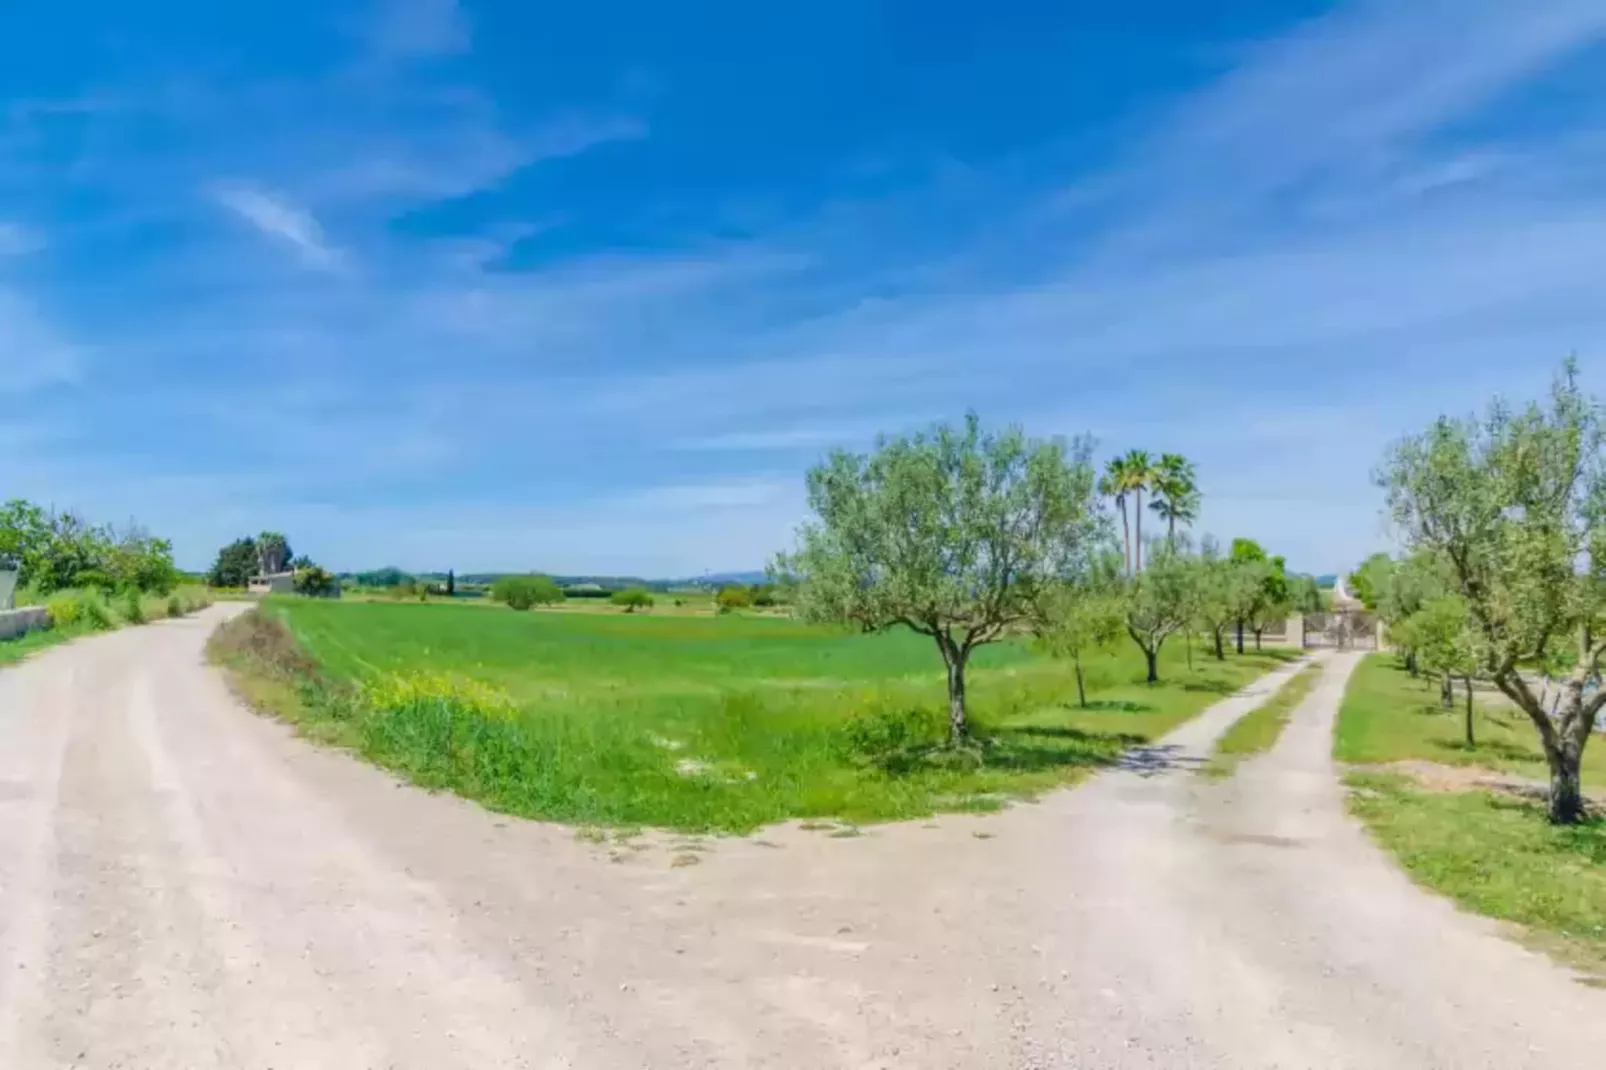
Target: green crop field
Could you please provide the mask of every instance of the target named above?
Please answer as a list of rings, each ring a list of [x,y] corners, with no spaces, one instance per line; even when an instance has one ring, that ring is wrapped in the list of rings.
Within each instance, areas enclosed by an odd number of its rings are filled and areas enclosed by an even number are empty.
[[[1154,738],[1292,654],[1270,652],[1217,662],[1195,649],[1190,670],[1181,640],[1165,651],[1161,686],[1145,686],[1141,656],[1127,643],[1087,663],[1091,708],[1077,710],[1069,665],[1040,657],[1023,639],[981,648],[969,673],[972,716],[981,745],[961,753],[939,747],[945,697],[940,661],[931,640],[906,632],[864,635],[772,617],[528,612],[438,604],[359,604],[287,600],[272,606],[319,665],[326,682],[363,684],[392,714],[398,702],[414,710],[418,689],[404,682],[422,674],[440,677],[419,685],[437,698],[453,677],[493,688],[489,709],[474,711],[483,695],[466,698],[468,712],[433,720],[350,711],[348,703],[308,701],[274,703],[314,734],[343,743],[427,786],[449,788],[509,812],[579,823],[741,831],[790,817],[886,820],[956,809],[984,810],[1073,780],[1116,757],[1127,746]],[[876,746],[890,726],[898,753]]]

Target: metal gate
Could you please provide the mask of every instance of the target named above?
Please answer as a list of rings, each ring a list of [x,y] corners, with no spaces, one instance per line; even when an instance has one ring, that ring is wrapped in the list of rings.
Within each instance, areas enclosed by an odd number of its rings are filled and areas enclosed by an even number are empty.
[[[1303,646],[1307,648],[1323,648],[1375,650],[1377,646],[1378,623],[1373,615],[1357,611],[1340,611],[1339,612],[1308,614],[1304,616]]]

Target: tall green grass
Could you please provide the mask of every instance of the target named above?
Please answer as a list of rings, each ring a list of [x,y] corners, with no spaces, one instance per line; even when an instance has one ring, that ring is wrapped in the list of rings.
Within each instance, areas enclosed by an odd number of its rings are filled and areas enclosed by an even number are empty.
[[[109,597],[98,589],[68,589],[47,595],[28,589],[18,590],[18,606],[45,605],[49,615],[48,626],[0,643],[0,665],[13,663],[37,652],[83,636],[165,618],[185,616],[211,604],[212,600],[204,587],[189,586],[179,588],[166,596],[123,593]]]
[[[886,820],[957,809],[990,809],[1076,779],[1116,758],[1127,747],[1153,738],[1278,663],[1280,654],[1252,655],[1219,663],[1197,654],[1190,670],[1181,648],[1166,653],[1161,687],[1145,686],[1141,656],[1123,649],[1093,660],[1087,669],[1091,708],[1078,710],[1070,667],[1040,657],[1022,640],[978,650],[970,677],[971,710],[981,746],[970,752],[950,752],[924,734],[946,700],[940,661],[930,640],[904,631],[868,636],[770,618],[489,612],[477,606],[282,601],[269,605],[315,662],[316,672],[282,674],[298,684],[257,689],[270,705],[321,738],[336,740],[428,786],[452,789],[501,810],[571,822],[742,831],[790,817]],[[472,683],[497,696],[490,716],[480,704],[412,694],[388,684],[422,675]],[[861,750],[865,718],[908,720],[905,760],[889,761]],[[253,673],[253,660],[224,650],[218,656]]]

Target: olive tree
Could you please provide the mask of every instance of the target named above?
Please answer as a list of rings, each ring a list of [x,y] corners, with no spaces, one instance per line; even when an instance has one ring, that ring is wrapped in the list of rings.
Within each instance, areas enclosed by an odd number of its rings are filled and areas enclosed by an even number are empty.
[[[1407,620],[1405,629],[1419,668],[1439,677],[1441,706],[1447,710],[1453,708],[1455,681],[1460,680],[1465,686],[1465,739],[1469,748],[1475,746],[1473,677],[1481,671],[1481,648],[1464,599],[1454,595],[1441,595],[1427,602]]]
[[[1259,605],[1267,570],[1263,561],[1243,557],[1237,553],[1224,557],[1214,539],[1206,535],[1194,563],[1194,582],[1193,605],[1196,623],[1211,635],[1216,660],[1224,660],[1224,632],[1236,623],[1238,653],[1242,654],[1242,622],[1253,617]]]
[[[1201,570],[1200,560],[1179,547],[1166,543],[1158,543],[1151,547],[1149,564],[1145,571],[1131,578],[1124,593],[1125,624],[1128,634],[1145,655],[1147,683],[1158,683],[1158,657],[1165,641],[1188,624],[1196,616]]]
[[[1073,663],[1079,706],[1085,709],[1087,702],[1083,658],[1089,653],[1105,648],[1120,636],[1125,622],[1124,604],[1122,596],[1122,561],[1118,551],[1094,553],[1078,574],[1049,586],[1038,604],[1035,625],[1039,646],[1051,656],[1070,659]]]
[[[1517,408],[1496,401],[1482,419],[1439,419],[1429,429],[1396,445],[1378,475],[1394,519],[1410,546],[1441,554],[1478,635],[1477,651],[1482,670],[1533,722],[1550,768],[1549,819],[1558,824],[1576,823],[1586,815],[1579,777],[1581,760],[1606,692],[1589,686],[1606,651],[1606,470],[1602,455],[1606,437],[1600,406],[1578,389],[1576,365],[1569,361],[1553,386],[1549,402]],[[1556,709],[1549,714],[1521,671],[1528,664],[1566,668]]]
[[[796,590],[795,611],[806,619],[845,622],[872,631],[900,625],[932,639],[946,668],[950,740],[957,745],[969,737],[964,673],[972,651],[1029,622],[1043,591],[1070,572],[1103,531],[1088,443],[1030,439],[1016,426],[999,433],[985,432],[972,414],[958,427],[943,425],[909,436],[881,439],[867,456],[839,450],[807,474],[807,499],[814,518],[800,528],[795,552],[779,556],[771,569]]]

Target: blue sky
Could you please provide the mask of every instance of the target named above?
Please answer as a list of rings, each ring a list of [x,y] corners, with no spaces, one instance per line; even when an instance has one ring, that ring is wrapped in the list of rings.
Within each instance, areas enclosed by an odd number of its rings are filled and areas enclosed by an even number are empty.
[[[986,420],[1194,456],[1205,491],[1204,531],[1253,536],[1311,572],[1345,568],[1386,540],[1368,473],[1387,441],[1442,412],[1472,409],[1494,392],[1533,395],[1570,351],[1606,393],[1606,7],[1597,0],[1400,0],[1335,5],[1291,0],[1130,0],[1126,3],[878,2],[539,5],[506,0],[273,3],[9,4],[0,15],[0,497],[26,496],[171,534],[182,562],[200,568],[229,537],[272,526],[329,566],[685,573],[760,566],[802,519],[802,472],[827,449],[977,409]]]

